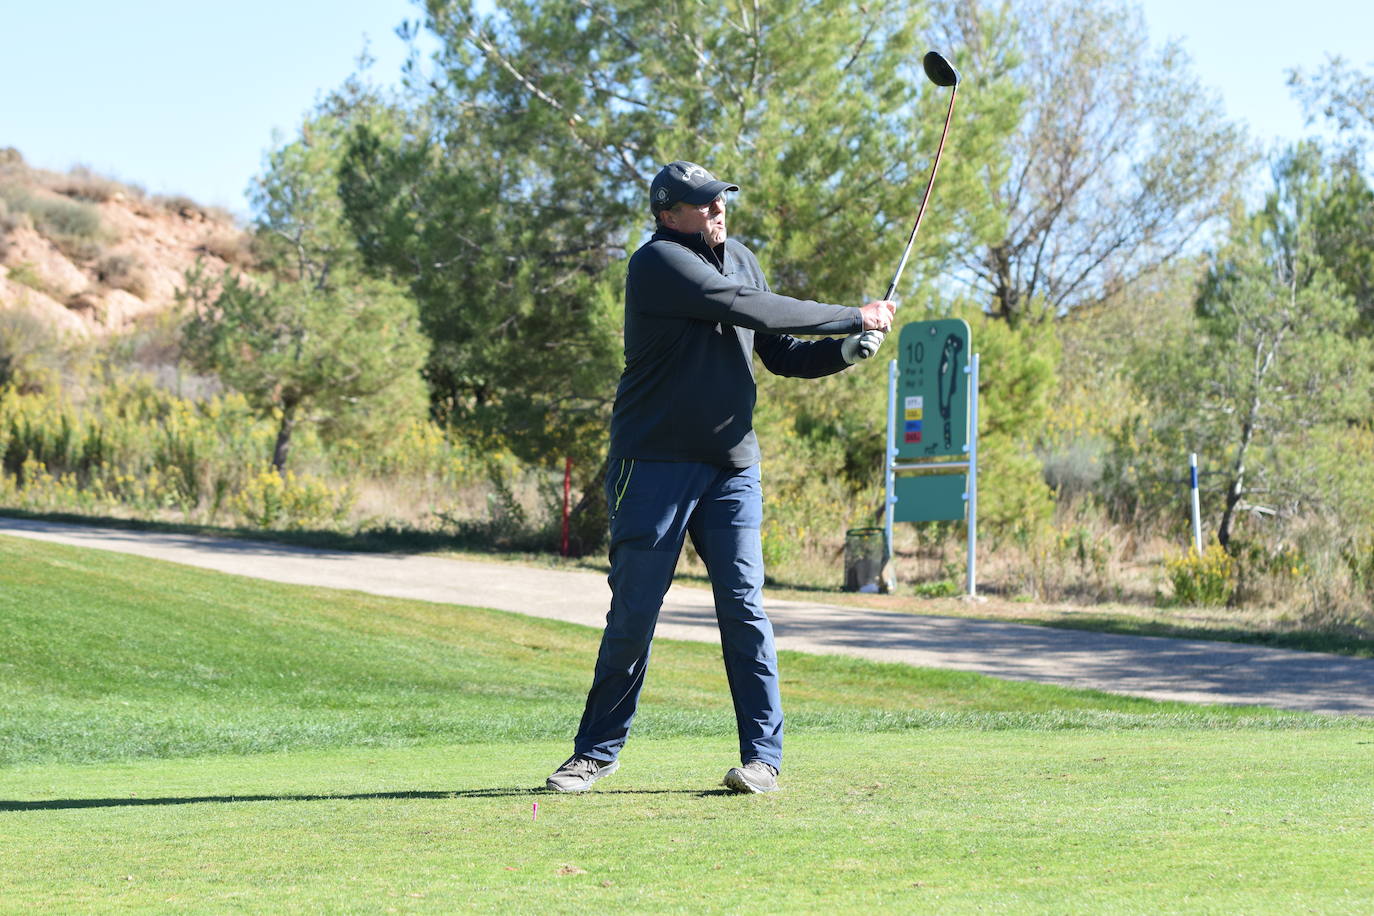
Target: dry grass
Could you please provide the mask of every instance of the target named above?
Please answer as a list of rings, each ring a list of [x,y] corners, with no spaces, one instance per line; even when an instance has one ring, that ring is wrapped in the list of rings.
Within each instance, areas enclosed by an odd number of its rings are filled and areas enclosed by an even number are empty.
[[[232,229],[226,229],[210,235],[196,250],[201,253],[218,258],[230,266],[243,270],[253,269],[257,264],[258,260],[250,234]]]
[[[127,254],[111,254],[100,260],[96,265],[95,272],[98,280],[107,287],[124,290],[142,299],[146,299],[150,292],[150,283],[146,270],[136,258]]]
[[[29,221],[23,212],[12,212],[10,206],[4,197],[0,195],[0,236],[3,236],[21,227],[28,225]],[[1,256],[4,251],[0,251]]]
[[[191,220],[201,220],[220,223],[234,223],[234,216],[227,210],[220,207],[203,205],[184,195],[178,194],[156,195],[152,198],[153,203],[167,212]]]
[[[455,487],[430,476],[418,477],[366,479],[353,484],[356,495],[352,523],[365,528],[371,525],[383,524],[425,532],[442,530],[445,518],[482,518],[486,512],[491,486],[484,482]]]
[[[92,203],[100,203],[130,197],[142,197],[142,191],[108,177],[100,175],[85,166],[78,166],[63,174],[45,173],[45,186],[63,196]]]

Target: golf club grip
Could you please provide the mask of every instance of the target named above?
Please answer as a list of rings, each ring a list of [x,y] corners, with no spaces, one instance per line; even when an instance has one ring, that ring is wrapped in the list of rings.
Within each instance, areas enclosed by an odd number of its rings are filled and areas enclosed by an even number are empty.
[[[946,118],[930,174],[914,224],[895,274],[884,299],[892,300],[905,267],[930,197],[950,125],[958,88],[957,82],[952,88]]]

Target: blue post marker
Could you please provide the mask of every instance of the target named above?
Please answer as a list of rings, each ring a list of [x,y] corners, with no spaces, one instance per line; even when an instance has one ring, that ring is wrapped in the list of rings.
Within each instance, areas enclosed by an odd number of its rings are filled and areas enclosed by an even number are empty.
[[[1197,457],[1196,453],[1190,453],[1190,476],[1191,506],[1195,548],[1199,557],[1203,554],[1203,546],[1200,519],[1200,510]]]

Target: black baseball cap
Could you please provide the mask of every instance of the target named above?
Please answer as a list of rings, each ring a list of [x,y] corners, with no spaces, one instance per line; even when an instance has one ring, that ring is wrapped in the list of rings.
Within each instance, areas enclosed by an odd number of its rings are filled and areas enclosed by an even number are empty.
[[[651,211],[655,213],[670,208],[678,202],[701,205],[711,201],[724,191],[739,191],[738,186],[718,180],[702,167],[693,163],[679,160],[664,166],[652,181],[650,189]]]

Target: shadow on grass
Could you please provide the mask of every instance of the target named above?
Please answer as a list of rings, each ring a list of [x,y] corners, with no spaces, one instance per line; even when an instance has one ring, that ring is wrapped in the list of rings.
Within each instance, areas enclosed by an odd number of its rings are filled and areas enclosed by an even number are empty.
[[[378,553],[420,553],[447,550],[506,557],[513,553],[556,554],[557,546],[552,534],[543,531],[504,537],[492,531],[489,523],[478,521],[460,524],[453,529],[439,531],[390,526],[348,533],[325,529],[283,530],[219,526],[124,518],[66,512],[38,512],[0,505],[0,514],[10,518],[113,529],[269,542],[324,550]]]
[[[1374,637],[1356,627],[1298,628],[1280,630],[1214,625],[1208,626],[1141,618],[1136,616],[1093,613],[1084,610],[1092,605],[1085,593],[1078,602],[1068,601],[1062,605],[1075,611],[1074,615],[1034,614],[980,616],[974,604],[967,614],[950,615],[972,620],[1020,624],[1045,628],[1094,632],[1132,636],[1154,636],[1167,638],[1214,641],[1374,659]],[[910,588],[896,596],[908,599],[903,605],[881,608],[850,601],[834,587],[769,581],[772,595],[789,600],[817,600],[858,609],[864,607],[919,616],[946,616],[939,610],[930,611],[923,603],[926,596],[910,593]],[[1013,590],[986,583],[979,583],[979,594],[1011,600],[1015,594]],[[1145,607],[1156,607],[1153,597],[1138,591],[1125,597],[1124,603]],[[710,581],[705,575],[679,573],[676,581],[710,588]]]
[[[1268,647],[1351,656],[1361,658],[1374,658],[1374,639],[1366,636],[1321,630],[1270,631],[1238,628],[1197,626],[1103,615],[1085,614],[1071,618],[1028,615],[1000,618],[1006,622],[1060,629],[1077,630],[1135,636],[1149,636],[1229,642]]]
[[[508,787],[453,791],[407,791],[342,794],[283,794],[156,797],[57,799],[38,801],[0,800],[0,812],[14,812],[202,804],[256,802],[296,802],[382,800],[432,800],[537,797],[556,794],[544,788]],[[723,796],[737,794],[727,789],[620,789],[600,790],[594,795],[691,795],[699,797]]]

